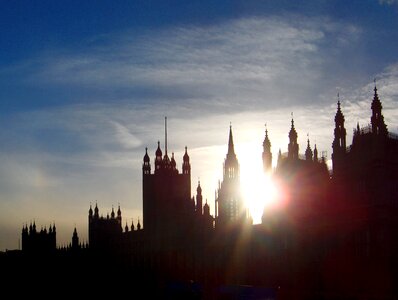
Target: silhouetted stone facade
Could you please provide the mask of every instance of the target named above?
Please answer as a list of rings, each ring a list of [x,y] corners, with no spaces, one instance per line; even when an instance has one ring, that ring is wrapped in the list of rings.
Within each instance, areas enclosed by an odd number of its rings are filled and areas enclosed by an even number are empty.
[[[102,284],[120,282],[112,275],[124,270],[128,275],[121,286],[130,289],[132,285],[136,291],[145,292],[146,296],[163,297],[173,292],[183,291],[186,298],[216,299],[237,289],[225,287],[245,285],[268,287],[263,292],[279,299],[393,299],[398,293],[398,144],[398,138],[387,130],[382,113],[382,105],[375,87],[370,126],[355,129],[352,145],[347,148],[344,114],[339,100],[335,121],[332,161],[333,172],[328,171],[324,156],[319,159],[316,144],[313,151],[308,137],[304,155],[299,154],[298,135],[292,118],[287,155],[279,153],[276,168],[272,169],[271,141],[267,129],[263,145],[263,167],[280,189],[279,201],[283,205],[271,212],[265,211],[260,225],[250,225],[250,219],[242,209],[239,187],[239,163],[234,147],[231,127],[224,169],[224,177],[216,195],[216,216],[212,218],[207,201],[203,204],[202,188],[198,182],[195,198],[191,193],[191,167],[187,149],[183,157],[182,172],[178,171],[174,155],[168,157],[166,141],[164,157],[159,142],[155,155],[153,173],[147,149],[143,161],[143,228],[140,223],[122,228],[122,216],[120,208],[106,217],[100,217],[98,206],[89,209],[89,248],[80,245],[76,229],[73,234],[71,246],[58,250],[55,262],[64,268],[71,269],[83,263],[88,264],[90,278],[99,280]],[[22,247],[25,252],[41,253],[55,249],[55,226],[50,232],[36,233],[34,225],[22,229]],[[55,270],[50,266],[45,270]],[[104,268],[98,262],[103,262]]]

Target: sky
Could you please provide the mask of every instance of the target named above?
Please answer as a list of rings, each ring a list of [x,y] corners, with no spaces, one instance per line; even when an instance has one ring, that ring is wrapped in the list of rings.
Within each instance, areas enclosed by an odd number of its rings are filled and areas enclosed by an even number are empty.
[[[164,117],[168,116],[168,150],[174,152],[180,171],[185,145],[191,158],[193,194],[199,180],[214,215],[214,192],[222,175],[223,161],[227,151],[229,125],[232,124],[236,152],[241,168],[241,181],[246,183],[262,166],[261,155],[266,123],[275,159],[279,149],[286,153],[292,111],[299,138],[300,154],[305,151],[308,133],[311,142],[330,160],[337,96],[339,92],[348,133],[347,144],[351,144],[352,130],[358,121],[364,127],[370,122],[370,109],[375,77],[383,107],[384,116],[390,131],[398,133],[398,1],[390,0],[238,1],[139,1],[17,1],[3,2],[0,16],[0,250],[18,248],[21,229],[24,224],[34,221],[38,227],[56,223],[58,245],[69,244],[75,225],[82,240],[87,240],[87,215],[90,204],[98,203],[100,214],[104,215],[120,203],[124,223],[142,219],[142,160],[147,146],[152,163],[158,139],[164,149]]]

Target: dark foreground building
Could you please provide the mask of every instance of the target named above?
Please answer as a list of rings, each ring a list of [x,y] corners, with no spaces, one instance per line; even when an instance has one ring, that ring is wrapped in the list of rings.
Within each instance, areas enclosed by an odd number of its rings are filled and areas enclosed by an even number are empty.
[[[38,234],[24,226],[22,233],[23,251],[0,256],[8,278],[25,281],[31,286],[29,291],[46,292],[45,288],[40,289],[41,278],[47,278],[47,283],[67,292],[72,283],[73,290],[79,288],[93,296],[104,295],[111,286],[113,296],[126,293],[133,294],[138,300],[152,297],[172,299],[396,299],[398,295],[398,155],[398,137],[388,131],[382,115],[382,106],[375,87],[372,108],[371,125],[362,128],[358,125],[354,132],[352,145],[347,147],[342,107],[338,101],[332,149],[333,173],[328,172],[324,157],[319,158],[316,144],[313,151],[308,138],[304,156],[299,154],[298,137],[292,118],[287,155],[279,152],[277,166],[272,170],[271,141],[267,130],[263,144],[263,159],[264,171],[270,173],[279,190],[279,206],[263,214],[262,223],[254,226],[243,206],[239,183],[240,177],[238,159],[234,149],[232,128],[230,128],[227,154],[224,164],[223,180],[215,194],[216,214],[211,217],[207,199],[204,205],[200,183],[196,187],[196,195],[192,197],[190,159],[186,148],[180,173],[173,155],[169,158],[166,139],[164,156],[158,142],[153,171],[147,149],[143,161],[143,227],[140,223],[123,226],[121,208],[106,217],[100,217],[98,205],[89,209],[89,246],[80,244],[75,229],[70,246],[55,249],[55,227],[51,231]],[[30,272],[34,272],[38,276],[20,278]],[[96,283],[94,289],[87,281]]]

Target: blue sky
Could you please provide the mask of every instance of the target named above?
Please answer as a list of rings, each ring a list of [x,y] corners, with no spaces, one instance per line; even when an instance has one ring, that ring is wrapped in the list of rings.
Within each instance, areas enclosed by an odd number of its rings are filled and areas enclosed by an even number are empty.
[[[169,148],[176,153],[177,164],[181,166],[184,147],[187,144],[191,158],[193,187],[200,177],[205,197],[212,206],[217,182],[222,176],[222,163],[227,149],[228,125],[232,122],[237,152],[243,174],[248,174],[261,165],[261,146],[264,135],[264,122],[268,125],[274,156],[279,149],[286,151],[291,111],[299,134],[300,152],[304,152],[307,134],[330,159],[334,112],[339,91],[348,132],[359,122],[364,125],[369,123],[373,81],[376,76],[387,123],[390,131],[398,132],[398,0],[323,1],[145,1],[12,1],[4,2],[0,13],[0,249],[17,248],[21,225],[34,219],[39,226],[55,221],[58,226],[58,240],[60,244],[69,241],[75,223],[82,238],[87,239],[87,212],[89,204],[97,201],[103,214],[121,203],[124,219],[131,223],[141,217],[141,163],[146,145],[152,158],[158,139],[163,143],[163,119],[166,114],[169,119]]]

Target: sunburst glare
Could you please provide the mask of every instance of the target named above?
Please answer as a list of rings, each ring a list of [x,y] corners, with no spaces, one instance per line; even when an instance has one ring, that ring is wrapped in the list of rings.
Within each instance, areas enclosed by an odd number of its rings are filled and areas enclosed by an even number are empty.
[[[253,151],[253,145],[242,146],[240,150],[241,163],[240,167],[241,173],[241,185],[242,195],[245,201],[246,206],[249,210],[251,216],[252,216],[254,224],[261,223],[261,219],[264,209],[271,206],[276,200],[277,190],[270,174],[263,171],[263,166],[260,153]]]

